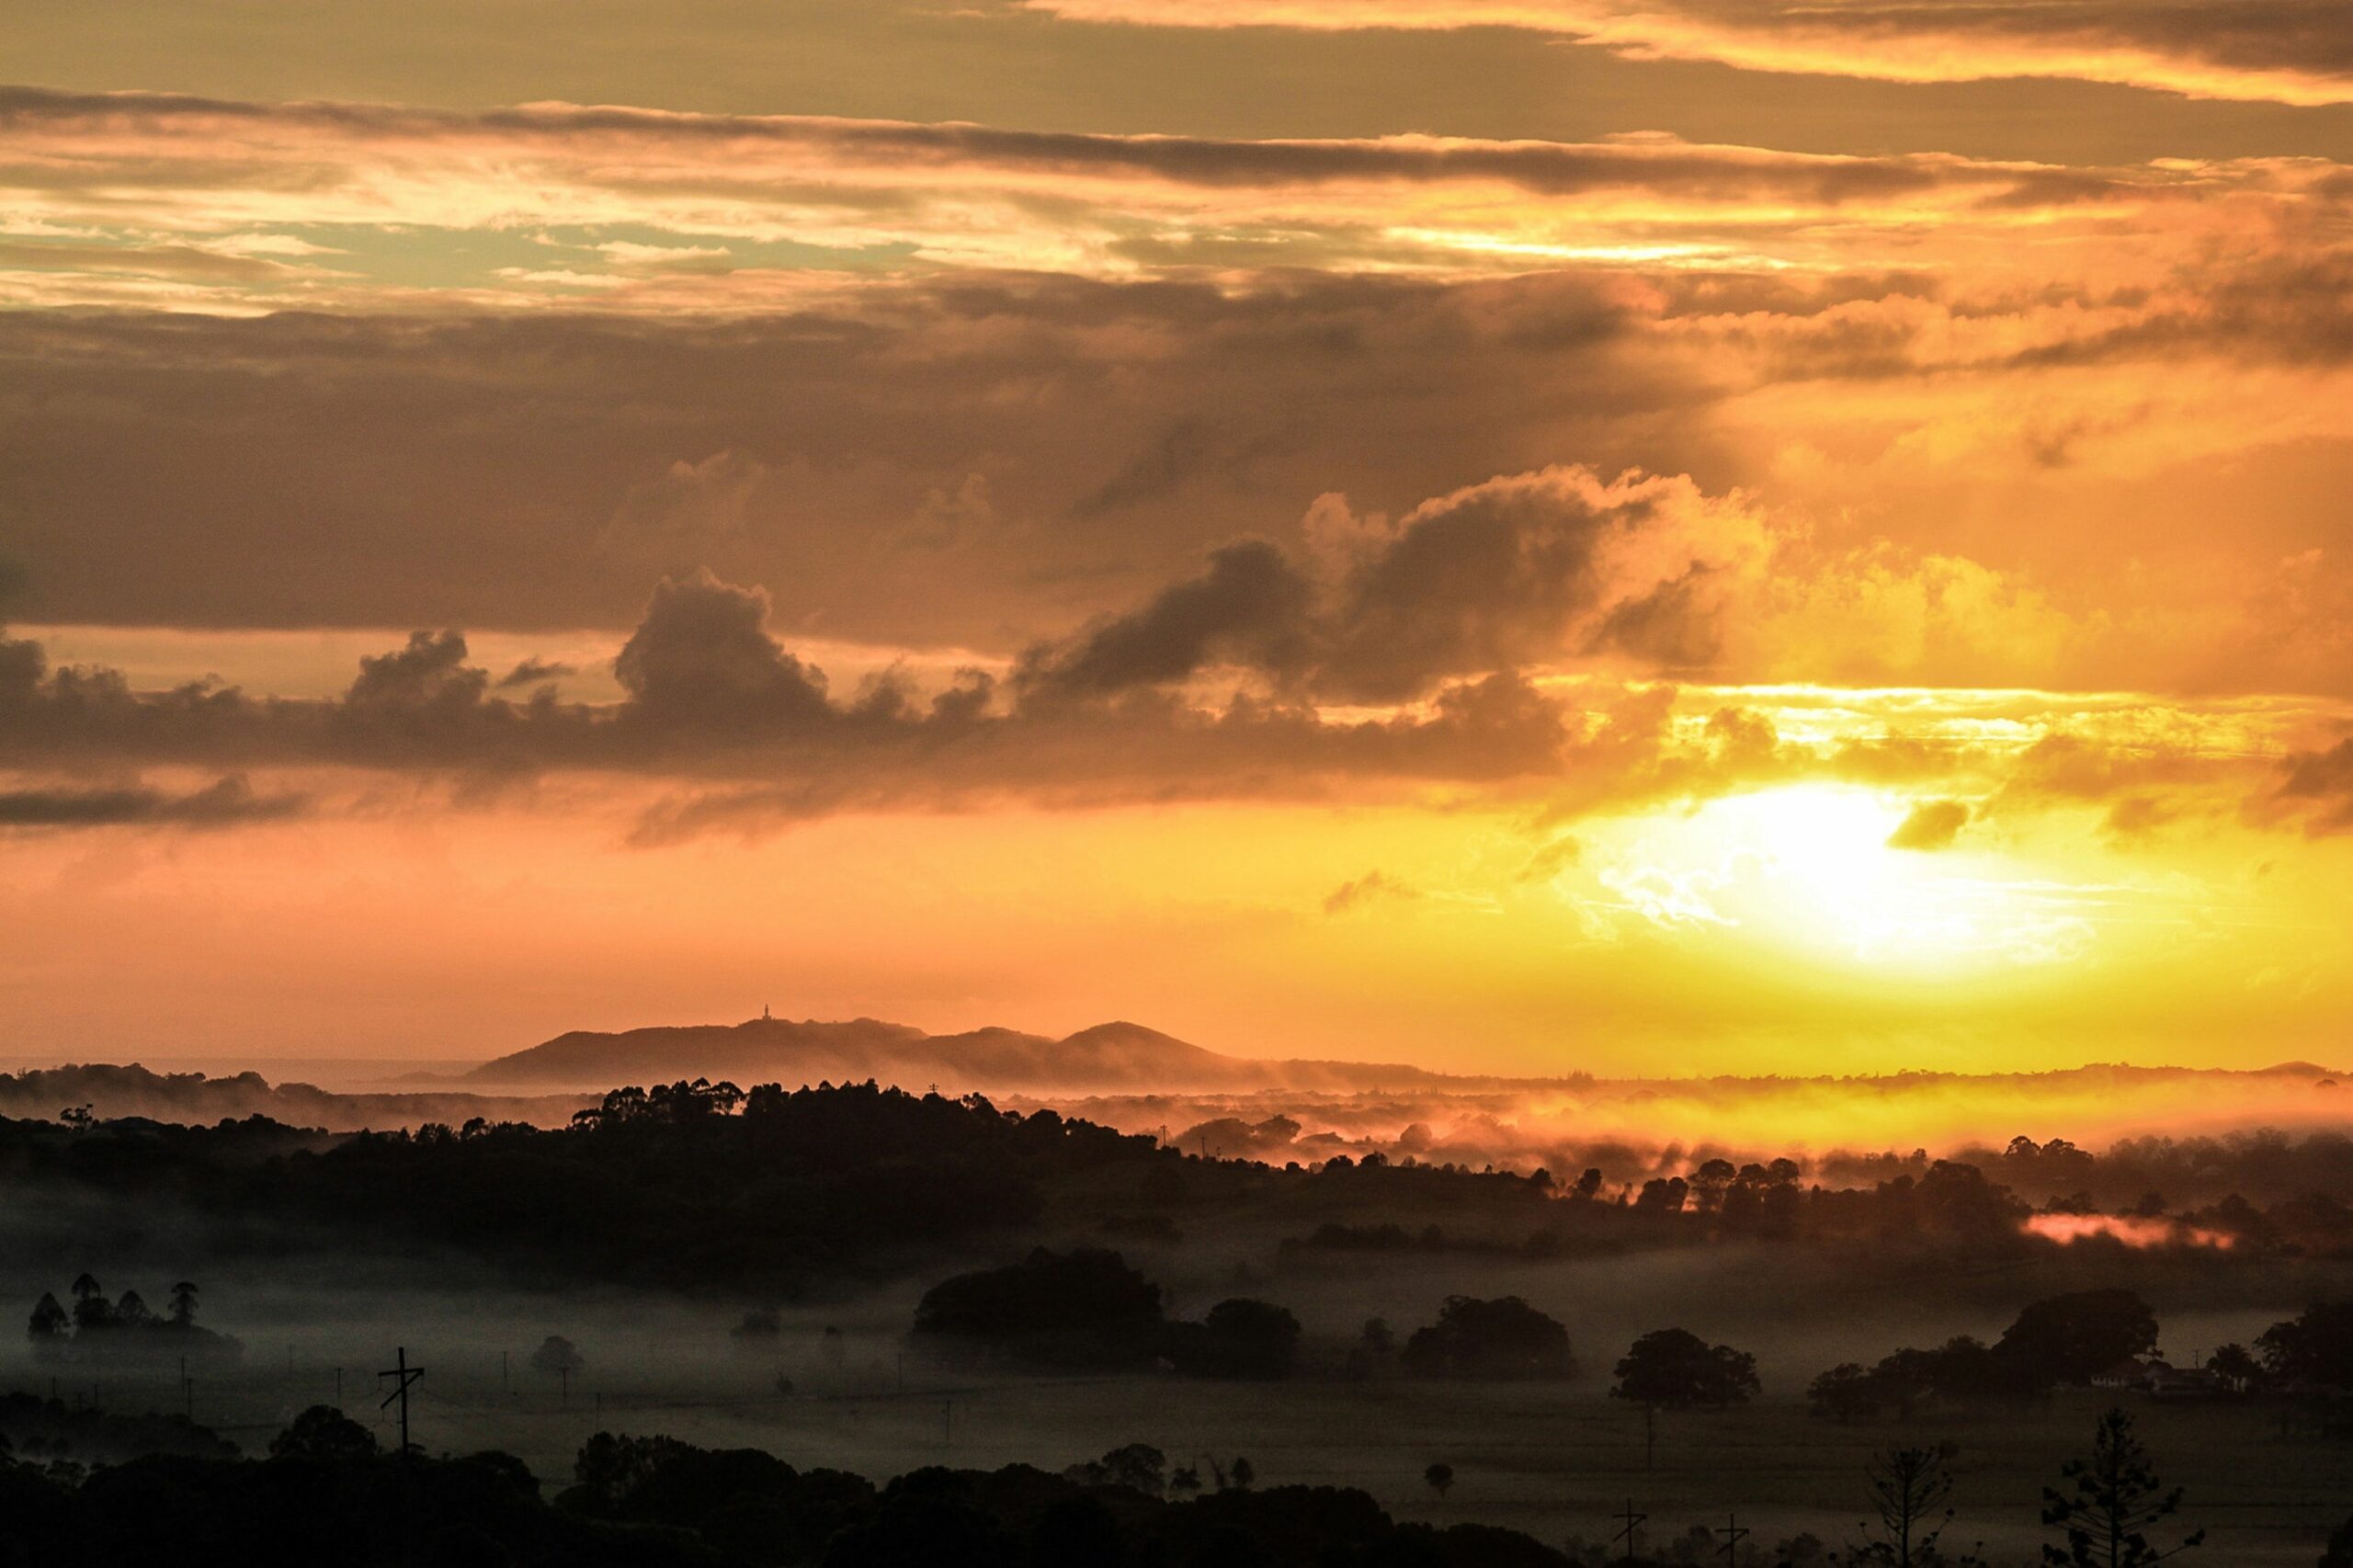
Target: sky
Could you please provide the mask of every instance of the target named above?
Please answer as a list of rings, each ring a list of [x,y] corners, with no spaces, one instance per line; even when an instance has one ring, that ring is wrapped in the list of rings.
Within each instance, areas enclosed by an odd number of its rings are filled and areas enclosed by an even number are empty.
[[[564,1030],[786,1015],[1062,1032],[1124,1017],[1221,1050],[1529,1074],[1829,1074],[2346,1062],[2353,971],[2353,13],[2337,0],[2049,0],[1964,6],[1753,0],[101,0],[0,5],[0,1053],[64,1059],[490,1056]]]

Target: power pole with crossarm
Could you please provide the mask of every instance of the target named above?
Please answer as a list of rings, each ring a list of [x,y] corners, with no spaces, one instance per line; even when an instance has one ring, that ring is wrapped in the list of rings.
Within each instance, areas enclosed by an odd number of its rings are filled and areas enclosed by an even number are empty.
[[[1637,1532],[1640,1525],[1647,1521],[1647,1515],[1636,1511],[1630,1497],[1624,1511],[1616,1517],[1623,1521],[1623,1526],[1615,1538],[1623,1540],[1625,1547],[1623,1561],[1629,1564],[1634,1563],[1638,1539]]]
[[[422,1379],[426,1369],[409,1367],[405,1358],[405,1346],[397,1349],[396,1368],[378,1372],[379,1379],[392,1378],[398,1380],[393,1389],[380,1404],[380,1409],[398,1401],[400,1409],[401,1455],[404,1460],[412,1455],[409,1416],[409,1393],[412,1387]]]

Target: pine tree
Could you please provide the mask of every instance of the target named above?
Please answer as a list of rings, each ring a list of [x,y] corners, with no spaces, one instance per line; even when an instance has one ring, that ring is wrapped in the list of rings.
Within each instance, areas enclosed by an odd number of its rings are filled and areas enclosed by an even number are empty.
[[[1950,1443],[1933,1447],[1903,1447],[1874,1455],[1867,1469],[1867,1498],[1879,1524],[1875,1536],[1868,1520],[1863,1526],[1867,1540],[1844,1561],[1874,1568],[1921,1568],[1922,1564],[1942,1561],[1937,1554],[1937,1541],[1955,1514],[1949,1505],[1954,1483],[1949,1463],[1955,1451]]]
[[[2055,1488],[2045,1488],[2042,1521],[2062,1530],[2064,1546],[2045,1544],[2042,1561],[2052,1568],[2148,1568],[2202,1542],[2205,1531],[2195,1531],[2170,1548],[2158,1549],[2148,1540],[2148,1528],[2178,1512],[2184,1494],[2178,1486],[2167,1492],[2155,1473],[2149,1453],[2133,1435],[2131,1417],[2118,1407],[2103,1416],[2096,1432],[2092,1457],[2067,1461],[2062,1474],[2073,1486],[2073,1495]]]

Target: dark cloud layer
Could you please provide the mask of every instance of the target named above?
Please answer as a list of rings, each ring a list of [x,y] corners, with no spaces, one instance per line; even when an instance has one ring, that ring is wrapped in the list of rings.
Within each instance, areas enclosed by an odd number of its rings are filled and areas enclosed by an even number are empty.
[[[649,581],[708,565],[729,579],[769,584],[779,624],[871,641],[1002,648],[1132,599],[1225,540],[1290,531],[1314,495],[1342,488],[1365,507],[1393,509],[1570,451],[1604,465],[1688,471],[1702,444],[1659,416],[1709,394],[1669,364],[1625,359],[1635,311],[1599,278],[1556,278],[1495,286],[1304,278],[1238,295],[1212,287],[1011,278],[873,287],[854,302],[745,320],[218,318],[23,312],[0,315],[0,379],[19,395],[0,432],[0,517],[28,585],[11,612],[25,619],[169,625],[460,625],[517,630],[631,625]],[[1182,430],[1199,430],[1201,460],[1164,460]]]
[[[2353,738],[2321,750],[2297,754],[2287,760],[2272,803],[2275,810],[2283,810],[2302,821],[2307,830],[2316,835],[2353,832]]]
[[[1587,471],[1556,469],[1490,481],[1418,506],[1393,528],[1360,533],[1332,589],[1319,592],[1307,569],[1272,544],[1254,540],[1216,551],[1205,574],[1165,588],[1137,610],[1103,621],[1062,648],[1032,648],[1019,676],[1026,693],[1101,692],[1183,682],[1212,665],[1238,666],[1330,699],[1392,701],[1417,698],[1440,680],[1555,662],[1583,646],[1632,653],[1649,665],[1699,662],[1713,645],[1705,612],[1684,586],[1706,572],[1709,540],[1695,526],[1701,501],[1688,484],[1634,479],[1606,486]],[[1636,545],[1665,562],[1613,565],[1605,559],[1612,545]],[[1654,636],[1639,628],[1672,618],[1677,630]]]
[[[55,312],[0,314],[0,378],[19,394],[0,428],[0,520],[26,582],[10,613],[47,622],[218,626],[463,625],[500,631],[631,625],[649,581],[709,565],[724,578],[769,584],[779,626],[853,640],[1004,651],[1135,603],[1238,538],[1292,542],[1316,496],[1340,493],[1360,515],[1405,516],[1431,497],[1465,496],[1397,541],[1389,566],[1358,583],[1353,645],[1244,649],[1268,668],[1313,656],[1370,693],[1399,688],[1384,663],[1506,662],[1524,631],[1577,613],[1579,529],[1515,523],[1510,494],[1464,489],[1573,458],[1603,472],[1686,473],[1718,494],[1755,477],[1754,459],[1720,415],[1759,388],[2138,361],[2168,366],[2210,352],[2244,362],[2338,365],[2353,358],[2345,270],[2314,262],[2288,276],[2268,262],[2192,296],[2062,291],[2035,299],[1955,300],[1950,284],[1903,274],[1804,280],[1563,272],[1492,283],[1291,277],[1245,287],[977,277],[872,285],[850,301],[745,320],[342,318],[289,313],[255,320]],[[1681,670],[1711,664],[1719,576],[1706,570],[1661,580],[1586,629],[1595,651]],[[1181,635],[1186,614],[1247,613],[1255,623],[1196,627],[1209,659],[1286,619],[1296,593],[1266,561],[1238,556],[1126,650]],[[1459,625],[1434,608],[1466,594],[1492,595],[1499,611]],[[1106,644],[1072,681],[1118,677],[1120,648]],[[1449,554],[1426,584],[1417,559]]]
[[[469,113],[380,104],[320,102],[268,103],[159,93],[66,93],[28,85],[0,85],[0,129],[25,134],[142,129],[193,138],[213,131],[298,139],[316,180],[339,158],[356,161],[421,144],[493,142],[510,154],[580,161],[604,180],[627,188],[728,189],[732,161],[790,153],[822,159],[830,171],[1012,173],[1141,178],[1213,188],[1354,181],[1425,182],[1496,181],[1550,198],[1616,189],[1703,199],[1774,199],[1835,206],[1955,188],[1993,192],[2008,200],[2092,200],[2119,193],[2120,185],[2032,164],[1978,161],[1934,154],[1839,156],[1695,145],[1655,135],[1594,143],[1404,136],[1375,139],[1297,140],[1086,133],[784,115],[710,115],[617,106],[531,105]],[[152,153],[142,164],[151,184],[208,186],[222,182],[235,153],[192,158],[179,171]],[[62,188],[107,168],[22,170],[15,177]],[[746,193],[772,191],[778,176],[765,166],[743,181]],[[615,152],[622,147],[666,150],[637,168]],[[256,142],[232,142],[255,161],[257,182],[267,169]]]
[[[73,829],[129,825],[188,828],[216,828],[287,819],[301,812],[307,804],[298,795],[257,795],[242,776],[231,775],[195,791],[175,794],[143,786],[89,789],[63,788],[0,790],[0,829]]]
[[[861,808],[958,809],[1008,796],[1074,805],[1147,799],[1314,798],[1367,785],[1547,778],[1570,761],[1578,718],[1510,670],[1440,684],[1422,710],[1337,722],[1302,699],[1236,697],[1207,709],[1148,685],[1001,699],[989,675],[973,669],[927,697],[886,676],[843,701],[828,697],[823,675],[787,651],[767,630],[767,595],[700,574],[661,583],[615,666],[626,698],[608,706],[561,701],[544,686],[522,701],[500,696],[457,631],[415,632],[402,648],[367,657],[343,696],[321,700],[256,698],[209,682],[143,693],[110,669],[50,668],[37,642],[0,639],[0,766],[22,772],[105,767],[356,767],[487,778],[553,772],[623,772],[671,780],[688,792],[655,814],[645,834],[657,838],[713,824]],[[177,799],[136,790],[75,797],[29,790],[19,798],[25,821],[145,820],[191,823],[282,813],[282,801],[257,800],[236,779]]]

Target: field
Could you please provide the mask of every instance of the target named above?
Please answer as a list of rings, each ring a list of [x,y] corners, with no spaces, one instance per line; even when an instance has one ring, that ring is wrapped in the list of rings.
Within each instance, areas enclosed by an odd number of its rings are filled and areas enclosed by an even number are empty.
[[[1564,1386],[1449,1384],[1386,1378],[1353,1382],[1320,1369],[1278,1384],[1218,1383],[1153,1375],[1060,1379],[949,1371],[902,1355],[913,1282],[833,1304],[788,1310],[779,1336],[745,1346],[720,1311],[636,1294],[431,1289],[386,1274],[279,1286],[217,1314],[246,1345],[238,1367],[198,1372],[184,1389],[176,1366],[35,1361],[15,1350],[0,1370],[6,1383],[123,1410],[187,1408],[255,1452],[302,1406],[336,1402],[391,1443],[397,1430],[373,1377],[398,1344],[428,1373],[412,1411],[416,1440],[437,1452],[495,1447],[519,1454],[551,1487],[564,1483],[576,1446],[597,1429],[666,1434],[706,1446],[758,1446],[801,1466],[836,1466],[880,1478],[928,1463],[987,1469],[1016,1461],[1054,1469],[1135,1440],[1158,1446],[1176,1462],[1247,1455],[1263,1484],[1323,1483],[1364,1487],[1400,1517],[1509,1525],[1552,1541],[1606,1537],[1627,1502],[1649,1515],[1654,1544],[1735,1514],[1765,1547],[1807,1530],[1836,1545],[1852,1534],[1870,1452],[1900,1440],[1958,1443],[1955,1542],[1984,1541],[1999,1562],[2027,1559],[2040,1535],[2031,1502],[2085,1442],[2097,1414],[2119,1396],[2133,1410],[2165,1476],[2190,1488],[2185,1518],[2212,1532],[2203,1561],[2234,1565],[2309,1564],[2319,1539],[2347,1513],[2353,1453],[2281,1434],[2268,1406],[2160,1404],[2143,1395],[2069,1392],[2021,1413],[1942,1415],[1843,1427],[1807,1416],[1797,1399],[1805,1375],[1847,1344],[1793,1316],[1785,1282],[1756,1281],[1744,1302],[1731,1275],[1656,1280],[1658,1290],[1716,1304],[1694,1323],[1729,1335],[1745,1320],[1766,1364],[1766,1398],[1738,1412],[1661,1415],[1647,1453],[1643,1412],[1606,1399],[1608,1335],[1579,1340],[1585,1375]],[[1516,1285],[1557,1305],[1605,1284],[1608,1269],[1554,1267],[1468,1285]],[[1427,1278],[1388,1269],[1324,1286],[1345,1301],[1430,1294]],[[566,1393],[528,1358],[548,1332],[574,1338],[589,1359]],[[1333,1327],[1310,1280],[1273,1280],[1267,1293],[1298,1302],[1315,1331]],[[1838,1333],[1869,1353],[1895,1325],[1843,1307]],[[1453,1466],[1457,1483],[1441,1502],[1421,1479],[1437,1460]],[[2240,1327],[2226,1314],[2179,1320],[2199,1333]],[[1336,1359],[1338,1341],[1324,1335],[1311,1359]]]

